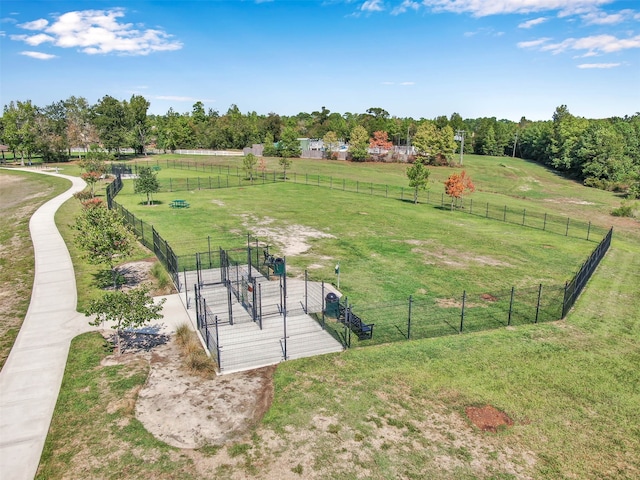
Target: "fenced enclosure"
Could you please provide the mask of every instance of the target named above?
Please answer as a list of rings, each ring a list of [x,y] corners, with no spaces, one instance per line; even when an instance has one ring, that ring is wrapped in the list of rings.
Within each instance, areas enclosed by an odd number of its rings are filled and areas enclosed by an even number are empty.
[[[269,276],[262,276],[256,268],[250,271],[248,265],[235,265],[235,269],[225,266],[223,258],[223,267],[200,273],[191,271],[187,278],[187,282],[194,281],[192,291],[187,287],[186,294],[192,293],[195,302],[197,326],[207,347],[216,360],[221,373],[226,373],[269,365],[285,360],[341,351],[344,347],[342,343],[324,328],[324,323],[309,315],[323,311],[322,294],[325,285],[312,282],[288,279],[283,275],[274,280]],[[233,270],[244,272],[245,278],[240,283],[233,279]]]
[[[282,171],[267,170],[255,171],[251,177],[240,167],[234,167],[194,161],[162,160],[140,162],[141,165],[179,169],[211,175],[182,178],[159,177],[160,192],[172,192],[213,189],[259,185],[282,182],[326,188],[341,191],[408,201],[413,201],[413,189],[395,185],[380,184],[317,174],[306,174],[288,173],[285,180]],[[456,211],[524,227],[533,228],[560,235],[592,241],[597,241],[605,235],[607,230],[587,222],[553,214],[528,211],[524,208],[475,201],[471,198],[464,202],[458,202],[452,206],[450,198],[443,193],[436,193],[428,190],[419,194],[419,203],[431,205],[438,208]],[[134,172],[137,171],[137,162],[134,166]]]
[[[170,246],[151,225],[137,218],[113,199],[123,186],[119,175],[107,190],[108,204],[119,211],[127,223],[146,246],[153,250],[170,274],[179,291],[184,293],[187,305],[195,303],[198,327],[210,351],[217,359],[221,370],[231,371],[243,368],[243,356],[252,351],[253,366],[268,359],[273,363],[303,355],[301,345],[311,346],[310,352],[319,352],[326,348],[349,347],[472,332],[509,326],[540,323],[564,318],[609,248],[613,231],[609,230],[574,277],[564,285],[540,285],[497,292],[458,292],[446,298],[432,298],[428,296],[407,296],[405,300],[351,305],[346,299],[341,299],[337,321],[325,320],[325,296],[330,289],[321,282],[310,282],[305,271],[304,281],[287,278],[286,272],[272,281],[268,259],[272,256],[268,245],[248,235],[242,248],[230,249],[212,248],[209,240],[207,250],[177,257]],[[529,215],[523,210],[518,224],[568,236],[570,227],[579,226],[587,239],[599,230],[588,224],[559,219],[550,215]],[[487,203],[481,216],[507,222],[513,213],[506,207],[494,209]],[[330,346],[314,347],[308,338],[317,331],[329,332]],[[477,206],[470,202],[467,214],[478,214]],[[370,335],[362,336],[363,326],[371,326]]]

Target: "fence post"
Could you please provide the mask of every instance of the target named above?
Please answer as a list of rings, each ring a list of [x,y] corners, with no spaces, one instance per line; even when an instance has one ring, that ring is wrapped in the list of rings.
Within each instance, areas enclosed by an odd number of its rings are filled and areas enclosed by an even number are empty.
[[[569,228],[570,219],[568,216],[567,220],[565,236],[568,236],[568,232]]]
[[[470,212],[468,213],[473,214],[473,199],[470,199]]]
[[[401,187],[401,199],[403,202],[404,198],[404,187]]]
[[[526,209],[523,209],[523,219],[522,224],[524,227],[525,223],[526,213]]]
[[[542,289],[542,284],[540,284],[539,287],[537,302],[536,306],[536,310],[535,323],[537,324],[538,322],[540,305]]]
[[[410,340],[411,336],[411,329],[412,309],[412,295],[410,295],[409,298],[408,318],[407,327],[407,340]]]
[[[261,284],[258,284],[258,293],[259,313],[259,327],[261,331],[263,327],[262,324],[262,301],[261,288]]]
[[[197,328],[200,329],[201,327],[201,317],[200,294],[197,288],[195,290],[195,302],[196,318]]]
[[[359,180],[357,180],[356,185],[356,193],[359,193]]]
[[[321,292],[322,296],[321,303],[322,317],[322,321],[321,325],[323,330],[325,329],[325,292],[324,280],[321,283]]]
[[[465,311],[466,295],[466,291],[467,290],[463,291],[462,303],[461,314],[460,328],[459,333],[462,333],[463,329],[464,317]]]
[[[546,229],[547,217],[547,213],[545,213],[544,216],[543,231],[547,230]]]
[[[218,320],[217,314],[214,318],[215,329],[216,341],[216,351],[218,367],[222,372],[221,359],[221,352],[219,342]]]
[[[505,204],[504,209],[503,218],[503,222],[506,222],[506,217],[507,207]]]
[[[488,202],[487,201],[486,208],[486,218],[488,218],[489,206]]]
[[[210,270],[212,267],[211,247],[210,237],[209,235],[208,238],[208,249],[209,265]]]
[[[512,286],[511,292],[509,309],[508,316],[508,326],[510,326],[511,325],[512,311],[513,306],[514,296],[515,287]]]
[[[565,318],[565,317],[567,313],[567,298],[568,286],[568,282],[565,282],[563,299],[562,312],[562,317],[560,318]]]
[[[587,241],[589,241],[590,231],[591,226],[591,222],[589,220],[588,226],[587,237]]]
[[[304,292],[305,304],[305,309],[304,307],[305,314],[308,314],[308,271],[309,270],[305,269],[305,274],[304,278],[305,282],[304,286],[305,286]]]
[[[186,275],[186,268],[183,267],[183,271],[185,290],[185,303],[187,310],[189,307],[188,288],[187,284]]]

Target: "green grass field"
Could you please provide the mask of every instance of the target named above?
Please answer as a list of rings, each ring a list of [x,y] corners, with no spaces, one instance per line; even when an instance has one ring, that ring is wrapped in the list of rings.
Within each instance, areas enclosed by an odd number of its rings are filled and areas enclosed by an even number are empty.
[[[555,322],[352,349],[343,353],[280,363],[275,374],[275,400],[262,423],[244,444],[227,446],[227,457],[239,457],[239,461],[223,460],[216,471],[226,478],[260,478],[260,470],[274,464],[293,477],[349,479],[362,478],[637,478],[640,474],[640,346],[640,227],[636,221],[608,216],[621,200],[614,194],[586,188],[531,163],[510,159],[468,156],[464,165],[478,187],[473,201],[490,201],[589,221],[603,229],[615,225],[613,246],[566,320]],[[401,301],[410,293],[434,301],[465,289],[479,292],[568,280],[596,243],[395,200],[280,183],[273,185],[156,195],[161,203],[150,208],[139,204],[143,200],[126,189],[116,199],[157,229],[170,242],[188,250],[205,244],[207,236],[220,243],[240,238],[251,228],[269,226],[269,231],[300,224],[336,237],[311,239],[309,252],[289,259],[293,275],[315,263],[314,276],[331,279],[335,260],[342,261],[341,286],[357,304]],[[197,451],[186,457],[160,447],[136,426],[125,430],[123,439],[134,447],[125,457],[112,458],[111,477],[139,478],[146,458],[162,459],[153,476],[160,478],[192,477]],[[294,160],[293,172],[325,175],[399,186],[405,184],[403,165]],[[73,458],[69,425],[81,425],[86,418],[87,405],[59,403],[41,468],[48,478],[62,478],[65,470],[56,465],[57,452]],[[513,427],[492,433],[479,431],[465,420],[465,407],[487,404],[500,408],[514,420]],[[87,421],[87,429],[118,432],[132,413],[119,411],[96,423]],[[67,382],[61,399],[92,390],[103,374],[99,370],[81,381]],[[113,451],[113,436],[103,442],[89,432],[77,433],[80,438],[93,438],[95,454]],[[452,169],[434,169],[432,191],[442,188],[441,183]],[[173,212],[167,204],[176,197],[189,200],[192,208]],[[76,379],[88,366],[70,362],[66,376]],[[238,158],[196,159],[200,162],[237,166]],[[159,174],[178,177],[181,171],[163,167]],[[451,258],[461,261],[462,267],[444,263]],[[275,434],[278,447],[266,445]],[[313,434],[300,442],[302,432]]]

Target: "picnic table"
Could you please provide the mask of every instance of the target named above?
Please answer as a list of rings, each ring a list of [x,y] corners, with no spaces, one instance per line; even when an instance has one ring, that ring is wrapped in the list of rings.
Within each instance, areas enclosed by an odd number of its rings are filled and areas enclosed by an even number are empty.
[[[190,204],[184,200],[180,199],[176,199],[170,202],[170,207],[173,208],[189,208]]]

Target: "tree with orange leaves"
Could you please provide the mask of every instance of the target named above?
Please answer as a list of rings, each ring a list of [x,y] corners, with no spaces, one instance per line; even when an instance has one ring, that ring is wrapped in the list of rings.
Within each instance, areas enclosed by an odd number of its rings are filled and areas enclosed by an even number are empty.
[[[475,191],[475,187],[470,177],[466,175],[466,171],[463,170],[460,174],[455,173],[449,176],[449,178],[444,182],[446,194],[451,197],[451,207],[452,211],[457,206],[462,206],[465,191],[471,193]]]
[[[387,151],[392,149],[393,143],[388,140],[388,133],[385,131],[374,131],[374,137],[370,139],[370,148],[374,150],[375,153],[383,153]]]

